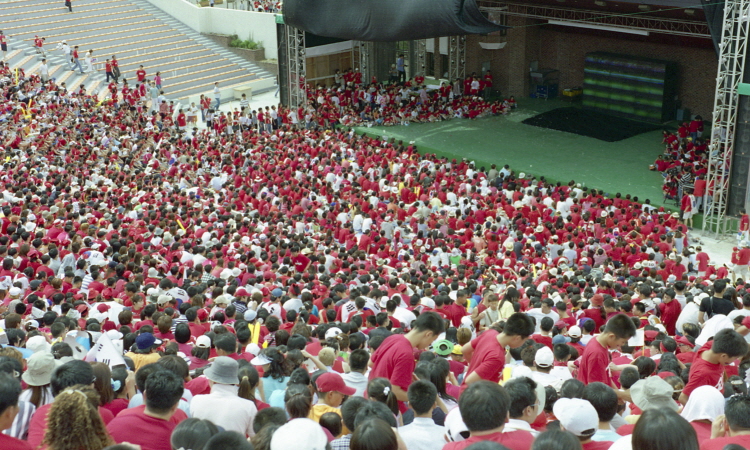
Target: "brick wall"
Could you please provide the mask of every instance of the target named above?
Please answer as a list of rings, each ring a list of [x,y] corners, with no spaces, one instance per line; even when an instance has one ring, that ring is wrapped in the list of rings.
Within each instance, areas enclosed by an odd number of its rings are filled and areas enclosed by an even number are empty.
[[[692,114],[700,114],[705,118],[710,117],[713,106],[717,60],[714,49],[686,45],[674,37],[653,34],[648,37],[618,38],[615,34],[603,32],[599,35],[574,32],[562,32],[548,27],[526,26],[507,31],[507,46],[503,50],[489,51],[479,48],[478,42],[497,42],[506,39],[493,36],[471,36],[467,44],[467,72],[478,71],[484,62],[490,61],[497,87],[505,95],[528,96],[528,70],[530,61],[539,60],[539,68],[552,68],[560,70],[560,89],[583,85],[584,54],[595,51],[603,51],[634,56],[674,61],[679,64],[679,98],[684,108],[689,108]],[[525,19],[509,18],[509,26],[530,25]]]

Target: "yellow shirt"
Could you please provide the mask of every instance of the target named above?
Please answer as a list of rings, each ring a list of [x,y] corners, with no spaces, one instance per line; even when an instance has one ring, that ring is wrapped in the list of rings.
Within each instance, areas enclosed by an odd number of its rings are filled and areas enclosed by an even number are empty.
[[[136,372],[143,366],[148,364],[157,362],[160,358],[160,354],[158,353],[143,354],[137,353],[129,352],[125,355],[132,359],[134,363]]]
[[[322,403],[318,403],[312,407],[309,415],[309,419],[313,420],[319,423],[320,417],[324,414],[329,412],[333,412],[341,416],[340,408],[333,407]],[[347,428],[342,422],[342,435],[350,434],[350,432]]]

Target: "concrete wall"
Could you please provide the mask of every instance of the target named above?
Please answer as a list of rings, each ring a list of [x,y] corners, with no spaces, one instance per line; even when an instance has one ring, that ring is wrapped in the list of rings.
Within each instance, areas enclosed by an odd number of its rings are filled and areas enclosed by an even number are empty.
[[[213,7],[198,7],[195,3],[184,0],[146,0],[192,29],[201,33],[211,33],[231,35],[235,34],[243,40],[251,38],[255,41],[264,44],[267,59],[277,59],[277,39],[275,18],[273,14],[253,12],[226,8],[224,4]]]

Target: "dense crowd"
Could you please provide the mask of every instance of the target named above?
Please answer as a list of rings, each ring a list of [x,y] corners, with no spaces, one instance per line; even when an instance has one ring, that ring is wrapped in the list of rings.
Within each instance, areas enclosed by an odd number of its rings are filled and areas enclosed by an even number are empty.
[[[418,153],[414,146],[364,135],[324,122],[302,127],[283,113],[261,126],[232,125],[231,118],[202,130],[183,125],[179,110],[147,113],[118,98],[103,102],[34,77],[14,77],[2,66],[0,249],[0,430],[0,448],[65,450],[142,448],[146,450],[283,449],[419,450],[424,449],[656,449],[663,450],[724,449],[727,444],[750,446],[750,402],[746,380],[750,295],[746,291],[747,265],[717,266],[700,247],[690,247],[687,226],[675,215],[625,194],[609,198],[576,182],[552,183],[511,169]],[[311,115],[331,109],[333,89],[315,93]],[[750,245],[745,241],[739,253],[750,262]]]

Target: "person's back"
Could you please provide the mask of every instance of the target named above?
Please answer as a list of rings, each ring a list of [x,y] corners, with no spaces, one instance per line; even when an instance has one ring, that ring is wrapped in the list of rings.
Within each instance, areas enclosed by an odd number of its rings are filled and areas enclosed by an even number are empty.
[[[140,446],[142,450],[162,450],[171,448],[170,439],[173,430],[177,424],[171,420],[177,409],[179,401],[183,393],[183,381],[173,372],[165,370],[159,370],[149,375],[146,381],[144,394],[146,401],[145,408],[126,414],[129,410],[125,410],[107,425],[107,430],[117,444],[126,442]]]
[[[446,443],[443,436],[445,427],[437,426],[432,418],[432,411],[437,399],[437,389],[433,384],[425,380],[419,380],[411,384],[408,391],[409,403],[415,414],[414,421],[409,424],[399,428],[399,435],[409,450],[430,450],[439,448]]]
[[[17,409],[18,401],[21,391],[21,386],[19,382],[9,374],[4,372],[0,372],[0,428],[7,429],[11,427],[18,411]],[[0,447],[4,450],[31,450],[32,446],[27,442],[14,438],[0,432]]]
[[[700,447],[701,450],[722,450],[731,444],[736,444],[746,448],[750,448],[750,414],[750,396],[745,394],[731,396],[726,402],[724,418],[719,425],[715,424],[712,431],[712,439],[703,441]]]

